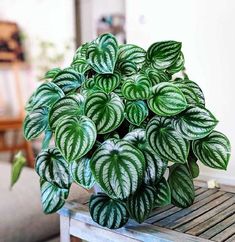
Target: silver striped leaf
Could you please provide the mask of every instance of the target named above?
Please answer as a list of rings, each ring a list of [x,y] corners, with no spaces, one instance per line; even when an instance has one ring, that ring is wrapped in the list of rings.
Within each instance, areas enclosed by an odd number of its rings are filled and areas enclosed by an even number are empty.
[[[74,182],[75,182],[79,185],[80,185],[86,189],[90,189],[94,186],[95,182],[94,178],[90,169],[90,158],[86,157],[82,157],[82,158],[78,160],[71,163],[70,166],[70,172],[72,176]]]
[[[60,188],[48,182],[41,179],[40,182],[41,195],[41,199],[43,211],[44,213],[49,214],[54,213],[60,209],[64,204],[69,194],[69,190],[68,189]]]
[[[83,44],[79,47],[78,47],[73,58],[73,61],[77,61],[76,60],[81,58],[85,59],[87,54],[87,50],[89,46],[89,43],[88,42]]]
[[[152,89],[152,94],[150,98],[148,100],[148,105],[151,110],[155,113],[160,116],[172,116],[177,114],[181,112],[187,108],[187,104],[186,99],[183,93],[173,84],[164,82],[154,86]]]
[[[147,119],[146,120],[142,122],[140,126],[136,126],[132,124],[129,125],[128,131],[130,132],[136,129],[140,128],[145,129],[147,125],[148,122]]]
[[[141,223],[145,221],[150,214],[153,208],[155,199],[155,193],[156,193],[155,189],[151,186],[146,185],[142,185],[141,188],[136,191],[133,195],[128,198],[126,205],[127,205],[127,209],[131,218],[132,218],[139,223]]]
[[[173,41],[163,41],[161,42],[157,42],[153,44],[148,48],[147,53],[147,61],[151,63],[151,64],[154,68],[162,70],[168,68],[174,64],[176,62],[179,55],[181,51],[181,46],[183,45],[179,42]]]
[[[146,76],[142,74],[137,74],[130,78],[127,78],[123,84],[122,87],[122,93],[125,98],[129,100],[136,100],[140,99],[143,100],[148,99],[148,98],[150,94],[151,83],[150,82]]]
[[[188,168],[193,178],[197,178],[198,177],[200,172],[199,165],[197,163],[198,158],[197,160],[197,158],[191,150],[190,151],[188,158]]]
[[[91,68],[89,64],[85,58],[81,58],[73,60],[73,62],[71,64],[71,68],[72,68],[77,72],[81,74],[83,74],[90,70]]]
[[[150,81],[152,85],[153,86],[154,86],[162,82],[166,82],[170,81],[170,77],[165,72],[160,70],[156,70],[152,68],[148,68],[144,70],[144,73],[146,76]]]
[[[104,34],[100,36],[94,41],[89,44],[87,51],[87,58],[89,63],[93,70],[97,72],[97,73],[106,74],[113,73],[117,58],[118,48],[118,44],[116,39],[113,35],[108,33],[109,34]]]
[[[106,227],[110,229],[117,229],[123,226],[128,222],[129,216],[126,208],[123,202],[116,200],[113,199],[107,196],[107,195],[103,193],[99,193],[91,196],[89,203],[89,208],[90,214],[93,220],[100,225],[104,227]]]
[[[64,118],[72,116],[72,117],[75,116],[75,117],[80,115],[83,114],[84,103],[84,99],[85,100],[83,96],[77,93],[69,96],[66,96],[57,101],[51,108],[49,114],[49,124],[51,129],[54,130],[55,130],[57,126]]]
[[[123,137],[124,138],[122,139],[127,141],[136,147],[142,150],[143,147],[145,147],[146,141],[146,139],[145,130],[141,128],[136,128],[138,129],[135,129],[128,133]]]
[[[117,131],[113,131],[113,132],[108,133],[104,135],[104,140],[110,139],[113,138],[120,139],[120,136],[118,132]]]
[[[25,106],[25,111],[30,112],[32,111],[34,107],[34,104],[35,100],[34,102],[35,97],[35,93],[37,92],[33,92],[32,94],[28,99]]]
[[[81,74],[76,71],[72,68],[66,68],[57,74],[52,81],[54,83],[62,89],[65,94],[69,93],[70,92],[75,92],[81,85],[84,81],[84,75]]]
[[[44,150],[39,153],[36,159],[35,169],[39,176],[44,180],[58,187],[63,188],[69,189],[71,185],[72,181],[69,170],[69,165],[65,159],[63,157],[57,148],[50,148],[45,150]]]
[[[90,151],[94,144],[96,140],[96,136],[97,136],[95,124],[92,120],[85,116],[81,116],[79,117],[72,117],[66,118],[61,121],[56,128],[55,133],[55,137],[56,145],[66,160],[69,162],[77,160],[83,156],[89,151]]]
[[[171,123],[171,119],[167,118],[159,117],[156,116],[150,120],[146,128],[146,133],[147,141],[151,149],[153,149],[162,159],[178,163],[186,163],[189,152],[189,141],[188,141],[181,136],[179,132],[178,132],[172,127]]]
[[[44,76],[43,79],[52,79],[62,70],[59,68],[54,68],[52,69],[47,71]]]
[[[185,97],[188,104],[199,105],[205,106],[205,100],[204,95],[201,89],[195,82],[185,79],[177,79],[177,80],[173,82],[175,86],[177,86],[183,93]]]
[[[149,113],[148,108],[145,102],[141,100],[136,100],[138,101],[127,101],[126,105],[125,106],[125,116],[128,121],[133,124],[137,126],[140,126],[143,121],[147,118],[148,114]]]
[[[172,124],[177,131],[185,138],[189,140],[201,139],[202,138],[208,135],[214,129],[218,122],[214,116],[210,111],[203,107],[195,106],[190,106],[184,111],[178,115],[172,120]]]
[[[113,93],[107,94],[101,91],[96,91],[88,96],[85,102],[84,109],[86,116],[90,118],[96,125],[98,135],[99,134],[103,134],[108,133],[114,130],[118,127],[120,126],[124,119],[124,105],[121,99],[117,94]]]
[[[135,192],[142,181],[145,168],[145,160],[143,155],[141,151],[132,145],[128,142],[124,140],[112,139],[107,140],[96,150],[91,159],[90,164],[91,169],[96,181],[100,186],[106,194],[113,198],[125,199]]]
[[[99,91],[99,89],[95,84],[94,78],[92,77],[93,78],[86,79],[84,83],[82,85],[80,89],[80,94],[84,96],[84,97],[88,97],[91,94],[97,91]]]
[[[162,178],[156,185],[155,183],[155,188],[156,192],[155,199],[154,207],[162,207],[167,205],[171,203],[171,190],[169,185],[167,181],[163,176]]]
[[[38,137],[48,126],[48,108],[46,107],[40,107],[33,110],[29,113],[27,115],[25,118],[23,125],[23,127],[24,137],[28,140],[30,140]]]
[[[184,56],[182,52],[181,52],[178,57],[175,63],[167,69],[167,72],[171,74],[172,75],[184,69]]]
[[[186,165],[178,164],[174,164],[170,169],[170,174],[168,179],[168,183],[171,189],[171,200],[172,204],[178,207],[183,208],[189,207],[193,203],[195,195],[194,188],[193,180],[191,175]]]
[[[119,60],[116,64],[116,69],[124,76],[130,76],[136,74],[138,72],[138,68],[135,63],[125,60]]]
[[[231,147],[230,143],[228,139],[225,135],[220,132],[216,131],[212,131],[208,136],[202,139],[193,141],[193,151],[197,158],[205,165],[209,167],[219,169],[226,170],[230,158],[231,152]]]
[[[32,99],[31,106],[34,109],[43,106],[51,107],[55,102],[64,96],[64,94],[62,90],[55,84],[51,82],[45,82],[38,87]]]
[[[108,93],[112,92],[115,88],[119,86],[121,80],[121,76],[119,72],[115,72],[112,74],[99,74],[95,75],[94,80],[96,86],[100,89],[106,93]]]

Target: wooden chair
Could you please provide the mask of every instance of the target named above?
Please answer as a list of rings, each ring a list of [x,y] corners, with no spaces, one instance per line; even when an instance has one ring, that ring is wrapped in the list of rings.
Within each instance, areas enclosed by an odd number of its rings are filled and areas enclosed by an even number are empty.
[[[0,65],[0,69],[3,70],[10,70],[12,73],[14,77],[14,86],[16,91],[16,95],[17,103],[19,108],[19,112],[17,116],[0,116],[0,152],[11,152],[11,159],[12,159],[15,152],[21,150],[25,152],[27,160],[29,166],[32,167],[34,166],[34,156],[32,148],[31,143],[27,142],[22,136],[22,142],[18,143],[19,138],[21,137],[18,135],[22,133],[22,127],[25,114],[24,111],[24,103],[21,90],[20,79],[19,71],[22,69],[28,68],[28,66],[24,63],[16,62],[12,62],[14,63],[1,63]],[[6,135],[9,131],[13,132],[13,140],[11,145],[7,144]]]

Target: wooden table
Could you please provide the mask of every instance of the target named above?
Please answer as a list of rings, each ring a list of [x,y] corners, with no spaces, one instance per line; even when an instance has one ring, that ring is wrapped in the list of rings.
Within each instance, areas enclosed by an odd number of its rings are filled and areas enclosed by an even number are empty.
[[[60,216],[61,236],[61,242],[75,241],[75,237],[89,241],[100,242],[129,242],[137,241],[152,242],[159,241],[163,242],[176,241],[184,242],[197,241],[223,241],[230,242],[235,241],[235,192],[227,191],[216,189],[209,189],[196,186],[195,189],[196,197],[193,205],[189,208],[181,209],[171,205],[158,209],[154,210],[150,217],[142,224],[138,224],[131,220],[123,228],[115,230],[104,228],[96,224],[90,217],[87,204],[79,204],[75,202],[66,203],[64,207],[59,212]]]

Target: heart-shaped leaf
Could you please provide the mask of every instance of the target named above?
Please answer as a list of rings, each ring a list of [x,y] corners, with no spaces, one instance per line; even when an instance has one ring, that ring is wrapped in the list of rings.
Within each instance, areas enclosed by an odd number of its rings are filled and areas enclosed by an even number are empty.
[[[25,118],[23,126],[24,136],[27,140],[30,140],[36,138],[47,128],[48,124],[48,108],[46,107],[40,107],[31,111]]]
[[[123,137],[123,140],[125,140],[132,144],[133,145],[141,150],[142,150],[144,146],[145,148],[146,142],[145,130],[141,128],[137,128],[139,129],[135,129],[128,133]]]
[[[174,74],[184,69],[184,56],[182,52],[181,52],[178,57],[175,63],[167,69],[167,72],[173,75]]]
[[[173,119],[172,123],[176,130],[185,138],[189,140],[193,140],[202,138],[206,136],[214,129],[218,122],[211,112],[205,108],[203,107],[189,106],[186,110]]]
[[[140,150],[136,148],[128,142],[123,140],[111,139],[107,140],[96,150],[91,159],[90,164],[91,169],[96,181],[100,186],[110,197],[115,198],[124,199],[128,197],[135,192],[142,181],[145,168],[145,162],[144,157]]]
[[[47,71],[44,76],[43,79],[52,79],[62,70],[59,68],[54,68],[52,69]]]
[[[160,207],[165,206],[171,203],[171,191],[170,187],[168,183],[164,177],[162,177],[162,179],[155,185],[155,189],[156,191],[154,207]]]
[[[124,105],[122,101],[119,97],[119,96],[114,93],[107,94],[101,91],[97,91],[88,96],[85,103],[84,109],[86,116],[93,120],[96,125],[97,131],[99,134],[103,134],[108,133],[112,131],[118,127],[122,122],[124,119]]]
[[[70,168],[71,174],[75,182],[80,185],[86,189],[91,189],[93,186],[95,182],[94,178],[90,169],[90,160],[88,157],[84,157],[80,159],[71,163]]]
[[[69,162],[77,160],[86,154],[93,146],[96,140],[96,129],[95,125],[92,120],[84,116],[78,117],[72,117],[66,118],[61,121],[56,128],[55,133],[55,138],[56,144],[65,159]]]
[[[78,59],[82,58],[85,59],[87,55],[87,50],[89,46],[89,43],[88,42],[83,44],[78,48],[77,49],[73,58],[73,62],[77,60]]]
[[[152,86],[154,86],[162,82],[166,82],[170,81],[170,77],[165,72],[160,70],[156,70],[152,68],[148,68],[144,70],[144,73],[146,76],[151,82]]]
[[[111,92],[119,85],[121,80],[121,76],[119,72],[115,72],[112,74],[99,74],[94,77],[94,81],[96,86],[100,89],[106,93],[110,93]]]
[[[177,114],[181,112],[186,109],[187,105],[187,103],[184,94],[174,85],[170,83],[163,82],[154,86],[152,90],[152,94],[150,98],[148,100],[148,105],[151,110],[158,115],[163,116],[172,116]]]
[[[117,61],[116,67],[119,72],[124,76],[130,76],[136,74],[138,72],[138,68],[135,63],[129,61],[123,60],[118,62]]]
[[[189,141],[185,140],[179,133],[172,128],[171,121],[169,118],[162,118],[155,116],[157,117],[152,118],[149,122],[146,129],[146,133],[147,141],[150,147],[163,159],[174,162],[179,163],[186,163],[189,151]]]
[[[188,158],[188,167],[191,174],[193,178],[194,178],[198,177],[200,172],[199,167],[197,163],[198,158],[197,160],[197,158],[191,150],[190,151]]]
[[[117,229],[121,227],[127,223],[129,217],[125,204],[117,200],[114,200],[107,196],[107,195],[103,193],[99,193],[96,195],[92,195],[89,202],[89,208],[92,219],[97,223],[102,226],[111,229]]]
[[[71,62],[71,67],[77,72],[81,74],[83,74],[92,68],[90,66],[86,59],[80,58],[78,59],[73,60],[72,64]]]
[[[39,176],[44,180],[58,187],[67,189],[71,186],[72,181],[69,170],[69,166],[68,164],[60,153],[58,149],[54,148],[50,148],[40,152],[36,159],[35,169]]]
[[[171,196],[172,204],[173,204],[178,207],[184,208],[189,207],[193,203],[195,195],[193,182],[192,177],[186,165],[181,165],[177,164],[177,165],[172,166],[170,170],[170,174],[168,180],[169,185],[171,189]]]
[[[156,192],[154,188],[150,186],[145,185],[138,189],[136,193],[129,197],[126,204],[127,204],[127,209],[129,213],[131,218],[132,218],[139,223],[142,223],[150,214],[153,208],[155,199],[155,194]]]
[[[50,110],[49,115],[49,123],[52,130],[56,130],[55,129],[57,126],[64,118],[69,117],[75,117],[80,115],[83,114],[83,108],[84,98],[82,95],[78,94],[74,94],[72,95],[63,97],[54,104]]]
[[[126,99],[131,100],[136,100],[141,99],[143,100],[148,98],[150,94],[150,90],[151,84],[147,77],[145,75],[141,74],[137,74],[131,78],[126,79],[122,86],[122,93]]]
[[[88,46],[87,53],[87,58],[89,63],[93,69],[94,70],[98,73],[104,73],[102,74],[109,73],[113,73],[116,61],[117,60],[118,46],[116,38],[111,34],[104,34],[100,36]]]
[[[202,139],[194,141],[193,144],[193,151],[194,153],[201,162],[206,166],[218,169],[226,170],[230,156],[231,152],[231,148],[230,143],[227,137],[223,134],[217,131],[212,131],[208,136]]]
[[[128,101],[125,106],[125,110],[126,118],[129,122],[137,126],[138,126],[145,120],[148,115],[148,108],[145,102],[140,100],[136,101]]]
[[[181,52],[181,48],[182,44],[180,42],[172,41],[163,41],[161,42],[157,42],[151,45],[147,51],[147,58],[148,62],[150,62],[154,68],[162,70],[163,69],[169,68],[171,66],[176,62],[178,57]]]

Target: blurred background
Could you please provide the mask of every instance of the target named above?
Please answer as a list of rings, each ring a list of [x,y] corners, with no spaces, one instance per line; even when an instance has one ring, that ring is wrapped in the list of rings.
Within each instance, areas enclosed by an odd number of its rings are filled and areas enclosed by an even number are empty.
[[[32,174],[30,169],[24,171],[23,177],[13,190],[11,195],[7,195],[10,182],[10,168],[3,162],[10,162],[18,149],[26,153],[28,165],[33,167],[33,157],[40,148],[40,142],[27,143],[23,140],[21,132],[22,121],[24,116],[24,106],[27,99],[40,81],[46,71],[54,67],[66,67],[71,63],[72,57],[77,47],[82,43],[93,40],[98,35],[105,32],[112,32],[121,43],[132,43],[147,48],[153,42],[164,40],[176,40],[182,42],[186,69],[190,79],[198,83],[205,94],[207,106],[220,122],[216,128],[229,136],[232,146],[232,155],[227,171],[220,171],[201,166],[201,174],[199,179],[206,180],[215,179],[218,183],[231,185],[235,186],[235,158],[234,154],[235,140],[235,94],[234,68],[235,62],[235,0],[145,0],[7,0],[0,0],[0,183],[2,187],[0,208],[10,204],[14,207],[16,199],[18,204],[25,204],[22,193],[30,192],[38,186],[36,175]],[[59,230],[57,217],[51,217],[55,223],[40,233],[36,224],[32,229],[36,231],[31,237],[20,239],[18,234],[2,223],[2,217],[0,221],[0,241],[41,241],[57,235]],[[33,217],[37,218],[41,216],[41,221],[48,221],[40,213],[39,191],[35,191],[35,197],[27,206],[32,207],[32,211],[28,215],[19,215],[14,222],[8,213],[3,217],[9,224],[13,223],[17,226],[24,216],[24,220],[31,218],[28,222],[28,226],[33,226]],[[1,228],[9,240],[1,240]],[[4,201],[4,196],[8,196],[8,201]],[[21,224],[20,230],[26,227]],[[16,214],[20,210],[15,209]]]

